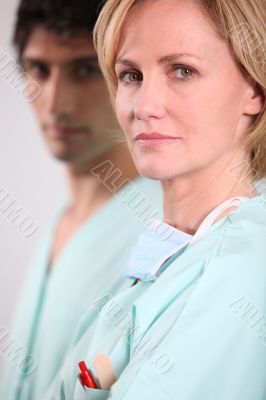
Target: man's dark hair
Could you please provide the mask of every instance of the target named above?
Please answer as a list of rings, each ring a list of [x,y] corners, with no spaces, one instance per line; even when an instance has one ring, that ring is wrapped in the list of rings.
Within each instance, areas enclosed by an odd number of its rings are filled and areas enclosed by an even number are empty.
[[[72,36],[83,34],[88,34],[88,37],[92,38],[92,32],[102,6],[105,0],[21,0],[19,4],[13,39],[13,42],[18,52],[19,58],[20,58],[24,50],[30,35],[35,28],[42,27],[59,35]]]

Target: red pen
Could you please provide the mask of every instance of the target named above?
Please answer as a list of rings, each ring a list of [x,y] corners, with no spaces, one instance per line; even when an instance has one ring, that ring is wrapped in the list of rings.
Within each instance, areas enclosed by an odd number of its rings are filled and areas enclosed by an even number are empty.
[[[83,386],[88,388],[97,389],[97,385],[91,372],[87,367],[85,362],[84,361],[80,361],[82,362],[79,362],[79,367],[81,372],[79,375],[80,381]]]

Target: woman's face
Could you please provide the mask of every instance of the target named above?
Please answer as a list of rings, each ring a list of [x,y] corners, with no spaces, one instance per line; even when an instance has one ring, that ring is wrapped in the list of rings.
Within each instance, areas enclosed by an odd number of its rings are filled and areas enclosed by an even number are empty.
[[[238,140],[243,134],[251,122],[251,116],[246,112],[254,88],[243,76],[237,67],[227,45],[218,35],[213,24],[203,12],[199,2],[184,0],[145,0],[131,10],[123,30],[117,56],[115,69],[118,79],[118,89],[116,99],[116,107],[118,119],[126,135],[129,147],[139,172],[143,175],[155,179],[166,180],[183,175],[184,176],[207,168],[220,160],[225,161],[233,157],[239,147]]]

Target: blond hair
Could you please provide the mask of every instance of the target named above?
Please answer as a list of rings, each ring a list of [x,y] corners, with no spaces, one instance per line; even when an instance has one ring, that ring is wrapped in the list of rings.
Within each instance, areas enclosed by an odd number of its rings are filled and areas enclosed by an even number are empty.
[[[251,158],[251,167],[253,178],[256,180],[266,177],[266,67],[266,5],[265,0],[193,0],[196,2],[202,4],[204,10],[213,22],[222,38],[227,42],[231,49],[237,63],[242,72],[251,79],[257,87],[259,91],[264,97],[264,106],[260,113],[256,115],[244,138],[244,146]],[[117,89],[117,78],[115,72],[115,62],[121,34],[126,18],[131,9],[138,4],[139,0],[108,0],[103,8],[95,27],[94,34],[94,43],[99,59],[99,63],[108,86],[112,102],[115,98]]]

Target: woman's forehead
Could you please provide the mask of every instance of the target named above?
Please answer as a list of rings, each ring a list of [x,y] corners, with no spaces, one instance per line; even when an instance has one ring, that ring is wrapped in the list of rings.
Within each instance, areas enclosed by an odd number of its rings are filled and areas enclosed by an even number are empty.
[[[135,58],[135,54],[155,52],[159,63],[162,58],[166,59],[171,57],[177,53],[182,54],[189,54],[189,56],[199,60],[205,60],[213,62],[219,52],[226,50],[227,46],[226,42],[221,38],[212,22],[206,15],[198,5],[196,6],[190,1],[187,3],[181,0],[144,0],[144,2],[134,7],[130,12],[124,24],[120,38],[117,55],[119,59],[126,57]]]
[[[202,7],[190,1],[186,2],[182,0],[144,0],[144,3],[137,3],[127,16],[122,29],[120,39],[121,42],[128,41],[130,45],[140,45],[143,41],[148,40],[155,43],[159,46],[163,44],[166,45],[174,41],[180,45],[201,46],[204,42],[206,45],[223,41],[218,32],[214,24],[204,11]],[[142,41],[136,41],[139,37]]]

